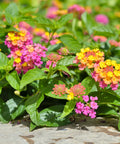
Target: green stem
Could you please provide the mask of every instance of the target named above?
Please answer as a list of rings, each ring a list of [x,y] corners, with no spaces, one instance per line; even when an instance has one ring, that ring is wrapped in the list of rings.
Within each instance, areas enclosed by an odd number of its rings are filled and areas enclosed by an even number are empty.
[[[72,22],[72,29],[73,33],[76,33],[75,29],[76,25],[76,18],[74,18]]]

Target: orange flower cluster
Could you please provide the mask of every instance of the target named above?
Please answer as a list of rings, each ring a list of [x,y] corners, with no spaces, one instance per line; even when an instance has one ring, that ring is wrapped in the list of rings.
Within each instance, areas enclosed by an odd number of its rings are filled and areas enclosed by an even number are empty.
[[[120,64],[117,64],[116,61],[108,59],[108,60],[98,63],[100,64],[94,68],[94,72],[92,73],[92,77],[96,80],[94,81],[98,81],[99,82],[99,86],[103,88],[110,84],[110,88],[111,86],[112,90],[116,90],[118,88],[118,84],[120,81]]]
[[[102,52],[98,49],[97,48],[92,50],[88,47],[84,49],[81,49],[81,52],[76,54],[76,59],[75,57],[74,63],[80,64],[78,65],[79,69],[79,70],[83,70],[87,67],[90,68],[94,68],[96,64],[97,65],[100,61],[104,61],[104,53]]]

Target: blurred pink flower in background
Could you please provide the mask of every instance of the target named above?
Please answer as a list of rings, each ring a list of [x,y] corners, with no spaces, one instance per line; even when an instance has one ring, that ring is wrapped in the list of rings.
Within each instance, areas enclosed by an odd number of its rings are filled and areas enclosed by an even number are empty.
[[[98,14],[98,16],[97,14],[95,18],[96,22],[101,23],[105,25],[109,23],[109,20],[107,16],[103,14]]]
[[[57,17],[57,14],[56,13],[58,9],[58,8],[54,6],[49,8],[48,8],[46,16],[48,18],[53,19]]]

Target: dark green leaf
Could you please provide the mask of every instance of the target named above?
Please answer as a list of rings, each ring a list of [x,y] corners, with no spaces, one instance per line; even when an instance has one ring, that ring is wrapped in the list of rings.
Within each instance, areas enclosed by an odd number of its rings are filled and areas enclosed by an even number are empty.
[[[98,115],[106,115],[117,116],[118,118],[118,114],[113,108],[106,105],[102,105],[98,107],[97,112]]]
[[[113,104],[117,106],[120,106],[120,98],[119,98],[114,94],[112,94],[108,92],[92,92],[88,95],[93,96],[97,96],[98,98],[98,103],[101,104]]]
[[[21,89],[28,84],[36,80],[38,80],[46,78],[44,71],[40,69],[36,68],[34,69],[28,71],[28,72],[24,74],[20,82],[20,89]]]
[[[65,106],[61,105],[57,105],[50,107],[42,110],[40,113],[36,112],[35,112],[31,115],[31,119],[33,122],[34,123],[38,126],[51,126],[55,127],[65,125],[70,123],[70,122],[69,120],[64,118],[60,118],[60,115],[63,110],[63,107]]]
[[[25,104],[26,108],[26,111],[30,114],[34,112],[39,106],[44,99],[44,95],[41,95],[40,91],[39,93],[38,93],[33,96],[32,96],[26,100]]]

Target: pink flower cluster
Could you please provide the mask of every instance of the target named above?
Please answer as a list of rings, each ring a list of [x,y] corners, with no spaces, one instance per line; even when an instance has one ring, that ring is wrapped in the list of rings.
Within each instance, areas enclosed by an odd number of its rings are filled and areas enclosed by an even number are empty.
[[[46,68],[49,68],[50,66],[55,67],[57,63],[62,57],[62,56],[55,53],[52,53],[47,56],[48,60],[46,63]]]
[[[93,37],[93,40],[97,42],[99,41],[102,42],[106,42],[107,40],[108,39],[104,36],[99,36],[97,35]]]
[[[7,45],[8,49],[9,47],[11,51],[15,51],[19,49],[23,49],[27,46],[25,45],[29,45],[33,44],[32,37],[32,36],[27,30],[22,28],[23,29],[19,29],[17,30],[21,32],[9,32],[7,36],[6,37],[5,41],[5,45]]]
[[[109,20],[107,16],[102,14],[98,14],[98,16],[97,14],[95,18],[96,22],[97,22],[105,25],[109,23]]]
[[[86,11],[85,8],[79,5],[76,4],[71,6],[68,8],[68,13],[72,13],[80,19],[82,14]]]
[[[40,68],[43,63],[41,59],[42,57],[46,57],[46,53],[47,49],[46,47],[39,44],[35,44],[33,45],[28,45],[22,49],[18,50],[20,49],[13,51],[11,51],[11,55],[10,53],[9,57],[13,57],[14,58],[14,62],[13,66],[14,66],[16,71],[19,73],[21,73],[23,70],[23,73],[25,73],[29,70],[34,68],[36,66]]]
[[[118,42],[114,40],[109,40],[109,43],[111,46],[120,47],[120,42]]]
[[[22,20],[19,24],[19,28],[22,28],[28,30],[26,31],[32,32],[33,28],[32,29],[31,25],[23,21]]]
[[[57,52],[61,55],[68,55],[69,54],[69,50],[67,48],[61,47],[63,48],[60,48]]]
[[[76,103],[76,107],[75,112],[78,114],[82,114],[86,116],[88,116],[92,118],[95,118],[96,116],[96,112],[94,111],[98,108],[98,104],[94,101],[98,100],[98,97],[97,96],[95,97],[90,96],[90,99],[88,95],[84,95],[82,96],[84,103],[80,102],[78,102]]]
[[[60,85],[55,84],[53,90],[53,92],[52,93],[56,95],[59,95],[60,96],[66,93],[66,89],[65,84],[58,84]]]

